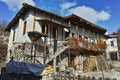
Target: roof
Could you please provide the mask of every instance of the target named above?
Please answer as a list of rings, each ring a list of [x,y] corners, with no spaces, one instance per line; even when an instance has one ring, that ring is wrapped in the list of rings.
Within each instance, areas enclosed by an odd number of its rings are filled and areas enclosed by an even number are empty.
[[[84,27],[92,30],[91,31],[93,30],[95,33],[95,31],[103,34],[104,33],[106,32],[106,29],[100,27],[82,18],[74,14],[72,14],[68,16],[63,17],[53,13],[40,9],[25,3],[23,3],[23,6],[19,11],[8,25],[6,29],[4,30],[6,31],[10,31],[11,27],[15,25],[15,23],[17,23],[18,22],[20,17],[23,17],[26,13],[28,11],[32,9],[33,10],[38,12],[43,13],[52,17],[57,18],[64,21],[72,20],[73,21],[74,20],[79,26],[79,23],[81,23],[86,26]],[[60,25],[62,25],[61,23]],[[63,26],[65,26],[64,24]]]
[[[110,38],[115,38],[120,37],[120,34],[112,34],[108,35]]]
[[[66,21],[69,21],[70,20],[71,22],[81,26],[82,27],[81,24],[84,24],[85,25],[84,28],[90,29],[91,31],[93,30],[100,33],[105,33],[107,30],[99,26],[94,24],[74,14],[72,14],[64,17],[64,18]],[[86,25],[85,24],[86,24]],[[94,29],[93,29],[94,28]],[[96,29],[96,30],[95,30]]]
[[[14,17],[11,22],[10,22],[5,30],[6,31],[10,31],[11,28],[14,24],[15,26],[15,23],[19,21],[19,18],[22,17],[25,13],[31,9],[32,9],[38,12],[44,13],[51,16],[52,17],[53,17],[63,20],[64,18],[56,14],[43,10],[30,5],[29,4],[23,3],[23,5],[21,9],[19,11]]]

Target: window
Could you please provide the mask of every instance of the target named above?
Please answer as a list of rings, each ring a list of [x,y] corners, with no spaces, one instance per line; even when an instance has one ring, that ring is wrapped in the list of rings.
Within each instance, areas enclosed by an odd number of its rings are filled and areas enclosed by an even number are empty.
[[[111,42],[111,46],[114,46],[114,42],[112,40]]]
[[[23,36],[26,32],[26,20],[24,23],[23,34]]]
[[[72,38],[74,38],[74,33],[72,33]]]
[[[58,36],[57,27],[53,27],[53,38],[57,38]]]
[[[46,23],[46,26],[43,22],[42,25],[42,33],[48,34],[48,25]],[[46,33],[45,30],[45,25],[46,27]]]
[[[69,32],[65,32],[65,38],[69,37]]]
[[[15,30],[13,33],[13,41],[15,41]]]

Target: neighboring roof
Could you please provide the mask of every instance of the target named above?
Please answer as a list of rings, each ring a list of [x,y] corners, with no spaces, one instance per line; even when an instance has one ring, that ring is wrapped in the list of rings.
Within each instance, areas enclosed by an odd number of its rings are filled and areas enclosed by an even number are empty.
[[[43,10],[35,7],[27,4],[25,3],[23,3],[23,6],[19,11],[8,25],[6,29],[4,30],[6,31],[10,31],[11,27],[14,25],[15,25],[16,22],[18,22],[19,18],[25,14],[25,13],[31,9],[32,9],[39,12],[44,13],[51,16],[52,17],[53,17],[63,20],[64,18],[56,14]]]
[[[115,38],[120,37],[120,34],[110,34],[109,37],[111,38]]]
[[[101,33],[105,33],[107,30],[101,27],[90,22],[74,14],[70,14],[72,15],[65,16],[64,18],[66,21],[70,21],[69,20],[74,23],[76,23],[76,24],[81,26],[82,28],[81,24],[87,24],[87,25],[83,27],[86,28],[91,29],[91,32],[93,30],[97,32]],[[95,29],[96,29],[97,30],[95,30]]]

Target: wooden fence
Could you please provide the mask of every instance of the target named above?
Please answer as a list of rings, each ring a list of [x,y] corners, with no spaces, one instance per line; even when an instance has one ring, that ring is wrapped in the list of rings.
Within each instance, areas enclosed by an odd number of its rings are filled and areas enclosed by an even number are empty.
[[[44,80],[118,80],[115,78],[104,78],[100,77],[98,78],[87,76],[83,76],[77,75],[79,76],[71,75],[67,75],[61,74],[63,75],[53,75],[55,76],[51,75],[45,76],[41,79]]]

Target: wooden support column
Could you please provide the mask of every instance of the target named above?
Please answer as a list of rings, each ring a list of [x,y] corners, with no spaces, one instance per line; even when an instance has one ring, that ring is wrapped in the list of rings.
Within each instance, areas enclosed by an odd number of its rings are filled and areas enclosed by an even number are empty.
[[[63,31],[64,33],[64,28],[62,26],[62,42],[63,40],[63,33],[64,35]]]
[[[45,65],[46,57],[46,37],[44,37],[44,63]],[[47,31],[47,27],[45,23],[45,35]]]
[[[91,38],[91,31],[89,29],[89,38]]]
[[[68,24],[69,28],[69,34],[71,32],[70,27],[71,27],[71,23],[70,20]]]
[[[77,40],[78,38],[78,25],[76,25],[76,30]]]
[[[70,35],[71,31],[70,30],[71,24],[70,20],[68,24],[69,28],[69,50],[68,48],[69,52],[68,50],[69,54],[68,59],[68,67],[70,67],[70,46],[71,48],[70,39]]]
[[[56,30],[56,40],[58,37],[58,27]]]
[[[64,28],[62,27],[62,43],[63,41],[63,36],[64,32],[63,34]],[[63,25],[63,19],[62,21],[62,25]]]
[[[86,37],[82,37],[82,43],[83,45],[81,46],[85,47],[85,44],[84,41],[85,43],[84,38]],[[84,31],[84,27],[83,30],[83,36],[85,36]]]
[[[119,61],[120,60],[119,55],[119,51],[117,51],[117,60]]]
[[[85,31],[83,27],[83,34],[84,36],[84,31]]]
[[[34,18],[33,27],[33,31],[35,31],[35,27],[36,17],[36,11],[34,9]]]
[[[50,48],[52,45],[52,25],[50,25]]]

